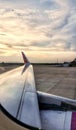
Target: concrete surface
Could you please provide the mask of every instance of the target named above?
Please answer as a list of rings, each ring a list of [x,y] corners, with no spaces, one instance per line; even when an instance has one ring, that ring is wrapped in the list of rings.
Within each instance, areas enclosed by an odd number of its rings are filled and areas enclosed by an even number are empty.
[[[34,68],[35,77],[36,85],[37,90],[53,94],[61,96],[70,98],[75,99],[76,99],[76,67],[52,67],[49,65],[35,65],[33,66]],[[0,69],[0,73],[7,71],[13,68],[18,67],[16,66],[13,67],[7,66],[7,68],[1,67]]]
[[[36,83],[37,90],[53,94],[65,97],[72,98],[72,99],[76,99],[76,68],[74,67],[52,67],[49,65],[35,65],[34,68]]]

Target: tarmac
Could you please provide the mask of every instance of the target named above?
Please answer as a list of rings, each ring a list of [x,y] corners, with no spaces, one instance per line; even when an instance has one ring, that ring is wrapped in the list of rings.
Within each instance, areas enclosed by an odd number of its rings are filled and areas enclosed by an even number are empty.
[[[76,68],[74,67],[52,67],[49,65],[39,65],[41,66],[35,65],[34,68],[35,75],[36,85],[37,90],[40,91],[45,92],[56,95],[69,98],[74,99],[76,99]]]
[[[36,89],[39,91],[46,92],[52,94],[61,96],[73,99],[76,99],[76,67],[53,67],[50,65],[36,65],[32,66],[34,67],[35,80],[36,84]],[[4,72],[8,71],[17,67],[19,66],[8,66],[6,67],[0,67],[0,74]]]

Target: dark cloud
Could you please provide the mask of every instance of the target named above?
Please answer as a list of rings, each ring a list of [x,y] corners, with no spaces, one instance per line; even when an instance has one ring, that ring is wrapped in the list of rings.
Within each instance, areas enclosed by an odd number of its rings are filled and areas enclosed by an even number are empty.
[[[28,45],[24,43],[17,43],[12,46],[17,47],[29,47],[29,43]]]
[[[67,24],[68,26],[70,14],[69,14],[63,17],[61,23],[56,27],[52,29],[57,30],[63,29]]]
[[[76,8],[76,0],[71,1],[73,0],[68,0],[68,5],[72,8]]]
[[[51,10],[58,9],[59,5],[53,0],[49,1],[51,0],[46,0],[48,1],[43,1],[41,5],[41,8],[44,9]]]
[[[31,45],[33,46],[40,47],[47,47],[50,43],[50,41],[42,41],[36,42],[38,41],[33,41]]]
[[[12,48],[14,47],[10,44],[6,43],[4,44],[7,45],[8,48]]]
[[[5,45],[5,48],[12,48],[13,46],[11,44],[2,42],[3,41],[0,41],[0,45],[3,46]]]
[[[4,54],[6,52],[4,50],[0,50],[0,54]]]
[[[0,35],[5,36],[7,34],[1,33],[0,34]]]

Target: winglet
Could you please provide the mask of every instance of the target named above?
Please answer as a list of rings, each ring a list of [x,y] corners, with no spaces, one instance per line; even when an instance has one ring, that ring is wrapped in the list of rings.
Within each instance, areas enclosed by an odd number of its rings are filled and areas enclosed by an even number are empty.
[[[29,67],[30,63],[26,56],[25,55],[23,51],[22,54],[25,65],[22,71],[22,74],[25,72],[28,67]]]
[[[22,53],[23,59],[25,64],[30,62],[28,60],[24,53],[23,51]]]

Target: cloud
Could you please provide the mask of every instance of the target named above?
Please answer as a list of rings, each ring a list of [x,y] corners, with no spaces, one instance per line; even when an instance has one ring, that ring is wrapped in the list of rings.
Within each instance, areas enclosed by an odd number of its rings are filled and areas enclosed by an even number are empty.
[[[13,53],[17,50],[18,51],[23,50],[35,52],[36,51],[41,51],[45,52],[49,51],[58,51],[56,52],[62,51],[66,52],[68,51],[72,52],[72,51],[76,52],[76,10],[75,3],[76,5],[76,0],[73,1],[69,0],[64,0],[64,2],[60,0],[37,0],[39,1],[34,0],[30,1],[32,0],[25,1],[27,0],[17,1],[19,0],[14,1],[6,0],[0,0],[1,5],[0,6],[1,7],[0,14],[0,48],[4,49],[5,50],[10,50],[10,52],[13,48],[15,51],[12,51]]]

